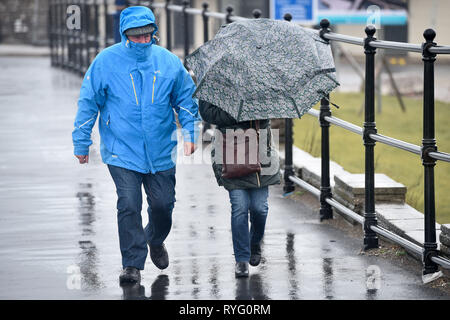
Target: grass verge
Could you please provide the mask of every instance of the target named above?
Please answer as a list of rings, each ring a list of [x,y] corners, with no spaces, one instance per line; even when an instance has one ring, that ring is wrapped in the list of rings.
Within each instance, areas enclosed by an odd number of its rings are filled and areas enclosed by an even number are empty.
[[[419,211],[423,212],[424,201],[423,197],[424,189],[424,179],[423,168],[420,156],[379,143],[377,143],[375,149],[375,173],[383,173],[407,187],[406,202]],[[421,146],[422,136],[422,123],[423,115],[422,100],[413,98],[403,98],[406,106],[406,113],[402,111],[395,97],[389,96],[382,96],[382,111],[376,113],[376,125],[378,133]],[[339,127],[332,125],[330,129],[330,158],[351,173],[364,173],[364,148],[362,137]],[[317,118],[307,115],[294,121],[294,144],[298,147],[316,157],[320,157],[320,127]],[[436,221],[441,224],[450,223],[450,198],[446,195],[450,188],[450,163],[438,161],[435,167],[435,183]],[[362,127],[364,122],[364,115],[362,111],[365,96],[361,93],[332,93],[330,100],[340,106],[339,110],[332,106],[332,115]],[[436,101],[435,106],[435,135],[439,151],[450,152],[450,104]]]

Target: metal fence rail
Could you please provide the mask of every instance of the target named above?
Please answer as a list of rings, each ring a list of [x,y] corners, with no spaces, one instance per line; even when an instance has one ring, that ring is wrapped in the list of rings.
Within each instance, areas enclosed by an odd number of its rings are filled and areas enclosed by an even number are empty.
[[[320,110],[311,110],[307,113],[318,118],[321,129],[321,183],[320,190],[295,176],[292,158],[292,119],[285,119],[285,139],[284,192],[294,191],[294,184],[299,185],[318,197],[320,202],[320,220],[333,218],[332,207],[363,225],[364,233],[364,250],[378,247],[378,235],[385,237],[421,256],[423,261],[423,274],[436,273],[439,265],[450,269],[450,260],[438,256],[435,223],[434,167],[437,160],[450,162],[450,154],[438,151],[435,138],[434,89],[434,62],[438,54],[450,54],[450,46],[439,46],[433,41],[436,35],[432,28],[424,31],[425,42],[421,44],[415,44],[378,40],[374,37],[376,30],[372,25],[365,28],[366,38],[360,38],[330,32],[330,22],[324,18],[320,23],[321,29],[317,31],[325,42],[336,41],[362,46],[365,54],[365,91],[364,126],[360,127],[331,115],[328,97],[321,100]],[[377,133],[374,108],[375,92],[375,56],[377,48],[421,53],[424,66],[423,121],[423,137],[421,147]],[[375,209],[374,150],[377,141],[421,156],[424,169],[424,218],[425,240],[422,247],[378,226]],[[114,43],[114,25],[117,21],[118,15],[109,13],[109,2],[105,0],[75,0],[70,3],[80,6],[82,13],[82,25],[80,30],[69,30],[66,26],[64,18],[67,14],[68,0],[50,0],[49,11],[49,34],[52,65],[84,74],[96,54],[102,49]],[[333,199],[330,184],[329,128],[332,124],[362,136],[365,148],[365,201],[364,216],[359,215]],[[189,16],[201,16],[203,27],[203,42],[209,41],[209,19],[214,18],[226,23],[248,18],[233,15],[233,7],[227,7],[226,13],[212,12],[208,10],[208,3],[202,3],[202,9],[190,7],[190,1],[186,0],[180,5],[173,5],[170,0],[163,2],[137,1],[137,3],[165,13],[165,33],[166,49],[172,50],[172,31],[173,21],[172,16],[174,12],[181,13],[184,32],[184,57],[189,53]],[[262,12],[256,8],[253,12],[253,18],[259,18]],[[285,20],[291,21],[293,15],[285,14]]]
[[[376,29],[372,26],[367,26],[365,30],[367,37],[363,39],[329,32],[329,21],[325,19],[320,22],[321,27],[320,34],[324,40],[338,41],[363,46],[366,58],[365,67],[365,93],[364,128],[359,127],[339,119],[332,117],[328,99],[321,99],[320,111],[315,110],[307,113],[318,118],[322,131],[321,148],[322,152],[321,185],[320,190],[316,189],[313,193],[318,195],[321,204],[320,219],[327,219],[332,218],[331,206],[362,224],[364,231],[364,249],[378,248],[378,239],[377,235],[381,235],[422,256],[423,262],[423,274],[438,272],[438,265],[449,269],[450,261],[443,257],[438,256],[436,237],[435,218],[434,167],[437,160],[449,162],[450,154],[437,151],[435,136],[434,91],[434,64],[437,54],[445,54],[450,53],[448,46],[438,46],[433,41],[436,35],[432,29],[425,30],[424,35],[425,41],[422,45],[387,41],[378,41],[374,36]],[[398,50],[422,53],[422,59],[424,64],[423,125],[423,137],[421,146],[416,145],[382,135],[377,133],[374,108],[375,93],[375,56],[377,48]],[[425,240],[423,244],[423,248],[393,233],[378,226],[375,209],[374,150],[376,141],[393,147],[411,152],[420,156],[424,167],[424,212],[424,226]],[[365,148],[365,208],[364,217],[358,218],[356,213],[341,205],[333,199],[330,191],[329,162],[329,124],[334,124],[352,132],[362,135]],[[298,183],[300,179],[292,179],[292,152],[285,152],[285,168],[290,168],[285,170],[285,192],[293,191],[293,182],[305,188],[305,182]],[[292,149],[291,129],[286,131],[285,149]],[[308,186],[306,190],[311,190],[312,186]]]

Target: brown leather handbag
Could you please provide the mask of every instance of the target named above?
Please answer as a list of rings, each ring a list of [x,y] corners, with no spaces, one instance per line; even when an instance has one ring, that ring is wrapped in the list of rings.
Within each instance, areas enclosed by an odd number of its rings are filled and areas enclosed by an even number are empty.
[[[250,128],[244,131],[242,136],[222,134],[223,140],[223,154],[222,177],[226,179],[243,177],[255,173],[261,173],[261,168],[259,156],[259,121],[256,121],[255,128]],[[256,147],[251,138],[253,132],[249,132],[248,130],[256,130]],[[229,161],[231,157],[234,160]],[[244,156],[242,160],[242,152]]]

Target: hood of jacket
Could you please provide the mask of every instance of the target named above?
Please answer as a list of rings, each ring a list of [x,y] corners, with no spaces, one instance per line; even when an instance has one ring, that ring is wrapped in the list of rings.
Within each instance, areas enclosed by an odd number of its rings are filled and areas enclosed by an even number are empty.
[[[120,17],[120,24],[121,44],[126,53],[134,57],[139,60],[144,60],[150,55],[152,46],[155,42],[153,35],[157,32],[158,28],[155,22],[155,17],[153,13],[149,8],[142,6],[133,6],[125,9],[121,12]],[[145,26],[150,24],[156,27],[152,35],[150,43],[135,43],[129,40],[125,33],[127,29]]]

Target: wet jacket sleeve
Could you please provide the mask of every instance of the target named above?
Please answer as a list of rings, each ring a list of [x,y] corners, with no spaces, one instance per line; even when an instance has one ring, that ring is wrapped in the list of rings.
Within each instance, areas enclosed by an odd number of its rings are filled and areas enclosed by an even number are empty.
[[[175,82],[174,88],[171,95],[171,103],[178,115],[178,118],[183,130],[184,141],[189,142],[196,142],[199,135],[199,126],[200,120],[198,113],[198,108],[197,99],[194,99],[192,96],[195,91],[195,85],[191,77],[179,59],[177,62],[179,64],[177,76]]]
[[[75,120],[72,135],[75,155],[89,155],[89,147],[92,143],[91,136],[92,129],[96,121],[100,107],[105,103],[105,93],[101,79],[102,75],[100,65],[100,63],[95,59],[87,71],[83,80],[80,92],[80,96],[78,102],[78,109]]]
[[[238,123],[230,114],[216,106],[200,99],[199,106],[200,114],[203,120],[211,124],[217,125],[219,127],[226,127],[235,125]]]

